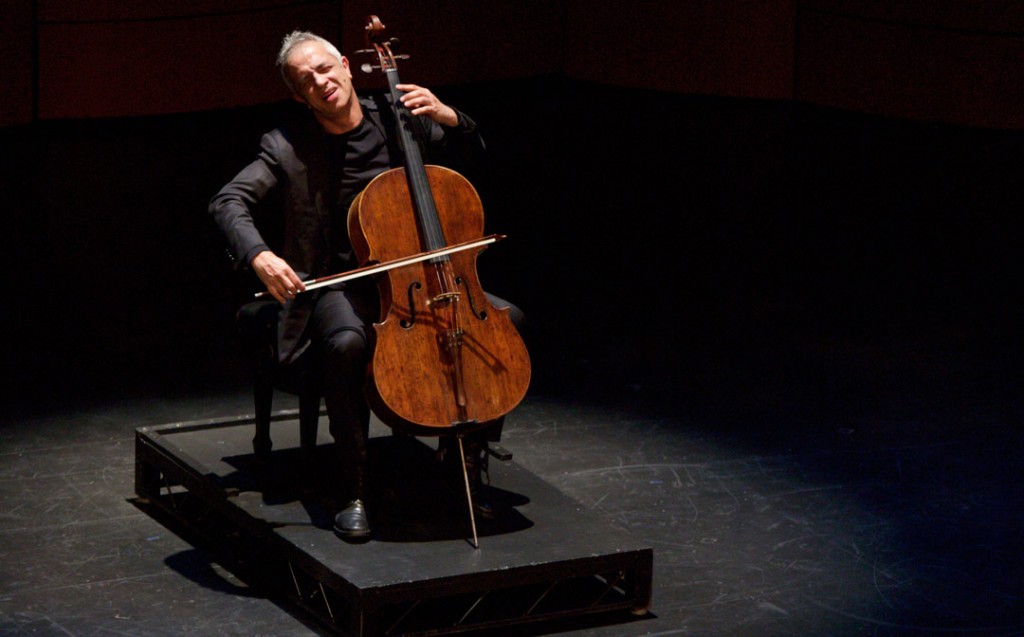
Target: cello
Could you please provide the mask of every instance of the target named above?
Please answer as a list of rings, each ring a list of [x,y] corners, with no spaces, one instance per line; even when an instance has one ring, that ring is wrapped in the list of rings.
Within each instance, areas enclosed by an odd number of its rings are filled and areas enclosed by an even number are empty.
[[[476,189],[461,174],[441,166],[425,165],[413,134],[414,119],[399,100],[397,65],[379,18],[370,15],[365,35],[383,70],[395,113],[396,131],[404,165],[377,175],[352,202],[347,217],[349,236],[361,267],[390,262],[418,254],[442,254],[375,274],[380,298],[380,321],[374,324],[375,342],[368,369],[366,395],[373,412],[388,426],[415,435],[457,435],[461,444],[462,435],[503,417],[523,399],[530,381],[530,362],[526,347],[510,319],[508,309],[494,307],[486,297],[477,274],[476,261],[484,246],[451,251],[444,248],[480,239],[484,226],[483,207]]]

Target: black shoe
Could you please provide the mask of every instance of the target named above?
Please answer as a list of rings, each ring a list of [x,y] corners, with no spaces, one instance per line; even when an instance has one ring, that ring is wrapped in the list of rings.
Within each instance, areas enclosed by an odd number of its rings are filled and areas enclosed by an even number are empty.
[[[473,499],[474,516],[488,520],[493,520],[497,518],[496,513],[489,501],[478,492],[472,495]]]
[[[349,503],[346,507],[335,516],[334,525],[334,532],[345,540],[353,539],[354,540],[368,538],[371,532],[363,502],[358,498]]]

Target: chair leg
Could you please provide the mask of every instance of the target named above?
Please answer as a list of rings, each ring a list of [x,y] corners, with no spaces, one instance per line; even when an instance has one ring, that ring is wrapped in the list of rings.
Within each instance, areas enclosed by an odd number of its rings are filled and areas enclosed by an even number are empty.
[[[304,394],[300,396],[300,446],[304,453],[313,451],[316,446],[320,407],[320,396],[315,394]]]
[[[270,426],[273,395],[273,386],[268,376],[262,373],[258,373],[254,384],[255,434],[253,440],[253,449],[258,463],[269,464],[272,441],[270,435]]]
[[[320,412],[320,397],[318,393],[312,392],[303,392],[299,397],[300,454],[302,459],[302,481],[307,484],[312,483],[314,477],[315,455]]]

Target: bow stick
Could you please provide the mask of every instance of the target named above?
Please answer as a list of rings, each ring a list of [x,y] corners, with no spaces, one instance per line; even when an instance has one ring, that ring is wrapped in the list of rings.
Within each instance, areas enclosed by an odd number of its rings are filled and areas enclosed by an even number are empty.
[[[429,251],[347,271],[343,273],[317,278],[303,283],[306,291],[349,280],[378,273],[466,250],[487,245],[506,238],[506,235],[492,234],[479,239],[453,244],[444,248]],[[255,294],[256,298],[271,295],[267,290]]]

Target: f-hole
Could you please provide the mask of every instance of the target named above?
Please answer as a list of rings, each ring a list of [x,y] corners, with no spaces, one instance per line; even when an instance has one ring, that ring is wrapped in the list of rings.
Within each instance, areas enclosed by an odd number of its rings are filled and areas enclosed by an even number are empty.
[[[456,277],[456,284],[466,288],[466,296],[469,300],[470,307],[473,314],[478,320],[486,320],[488,315],[486,310],[478,311],[473,296],[470,292],[467,285],[462,277]]]
[[[402,319],[399,323],[402,328],[407,329],[412,328],[415,323],[415,317],[417,312],[415,304],[415,291],[420,289],[423,287],[421,283],[416,280],[407,287],[407,292],[409,307],[409,319]]]

